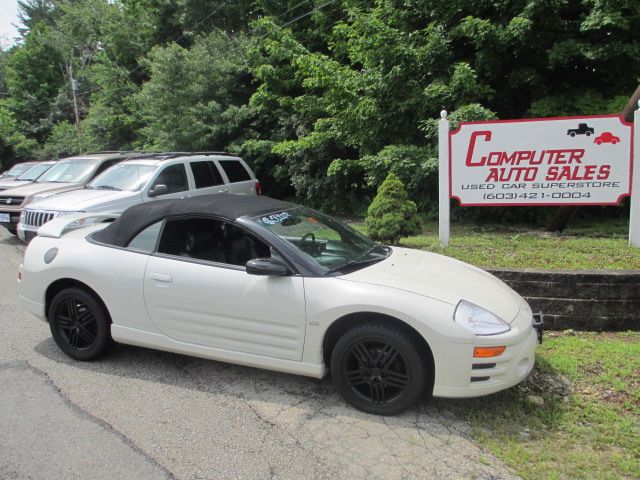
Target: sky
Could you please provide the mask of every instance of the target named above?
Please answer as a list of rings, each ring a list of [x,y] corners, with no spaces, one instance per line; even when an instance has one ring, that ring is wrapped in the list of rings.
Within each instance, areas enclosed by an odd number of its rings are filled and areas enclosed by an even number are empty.
[[[17,29],[13,24],[18,23],[17,12],[17,0],[0,0],[0,45],[5,48],[15,43],[15,39],[18,35]]]

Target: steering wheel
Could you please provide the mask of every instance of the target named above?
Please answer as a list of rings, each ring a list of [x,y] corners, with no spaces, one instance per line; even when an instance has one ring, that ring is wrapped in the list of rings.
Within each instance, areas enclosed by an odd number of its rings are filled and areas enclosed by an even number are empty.
[[[313,254],[316,252],[317,248],[315,236],[313,232],[307,232],[301,237],[300,244],[301,249]]]

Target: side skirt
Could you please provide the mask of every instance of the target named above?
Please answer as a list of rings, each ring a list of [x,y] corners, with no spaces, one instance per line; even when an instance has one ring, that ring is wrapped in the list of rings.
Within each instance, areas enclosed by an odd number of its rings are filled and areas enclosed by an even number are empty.
[[[324,365],[306,363],[239,352],[176,341],[164,335],[148,332],[112,324],[111,333],[114,340],[120,343],[144,347],[224,362],[246,366],[318,378],[324,377],[326,370]]]

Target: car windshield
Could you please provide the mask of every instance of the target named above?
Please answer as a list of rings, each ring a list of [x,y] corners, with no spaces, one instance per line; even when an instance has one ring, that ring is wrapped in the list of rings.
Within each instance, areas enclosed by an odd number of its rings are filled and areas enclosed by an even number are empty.
[[[61,160],[54,165],[48,171],[38,178],[39,183],[49,182],[60,183],[83,183],[91,174],[97,165],[96,159],[75,159],[73,160]]]
[[[297,248],[301,253],[319,266],[325,275],[334,272],[359,269],[382,260],[388,256],[390,252],[389,248],[379,246],[368,238],[349,226],[320,213],[304,207],[295,207],[289,209],[253,218],[252,221],[266,228]]]
[[[30,181],[34,181],[50,168],[54,164],[38,164],[35,165],[17,178],[19,180]]]
[[[3,174],[2,176],[6,178],[14,178],[20,176],[31,168],[32,168],[32,164],[19,164],[15,165]]]
[[[87,188],[92,189],[120,190],[135,191],[139,191],[146,183],[157,168],[152,165],[128,164],[118,164],[110,168],[98,176],[86,186]]]

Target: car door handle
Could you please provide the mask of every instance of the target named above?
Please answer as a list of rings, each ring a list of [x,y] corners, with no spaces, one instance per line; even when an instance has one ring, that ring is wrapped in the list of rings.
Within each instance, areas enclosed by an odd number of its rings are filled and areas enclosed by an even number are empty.
[[[151,273],[150,275],[150,279],[153,280],[166,283],[170,283],[172,281],[172,277],[170,275],[159,273]]]

